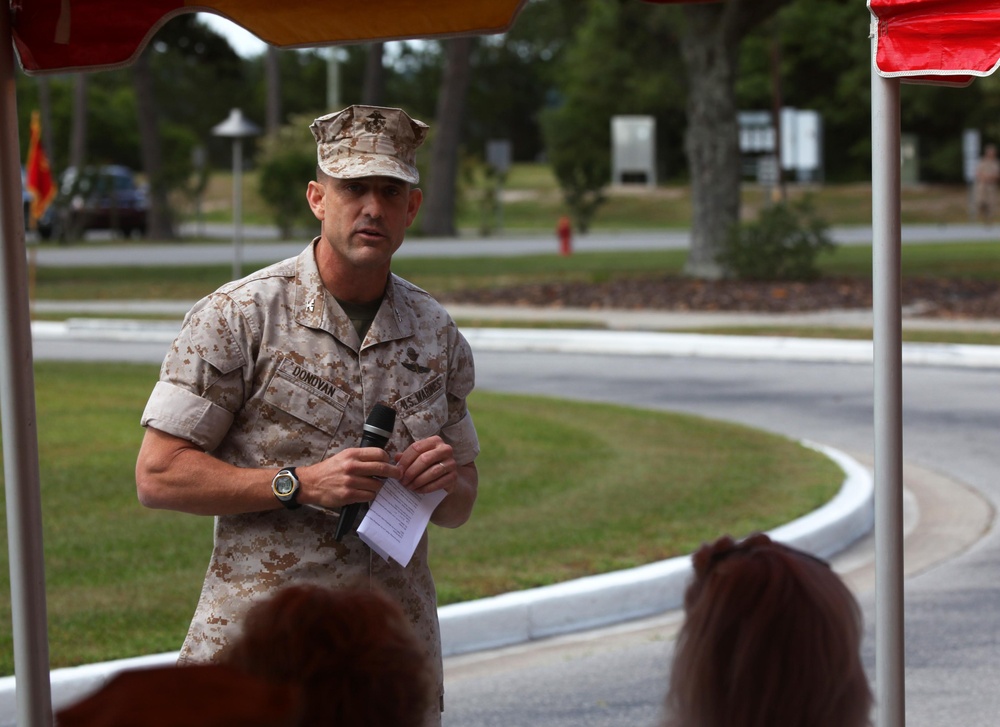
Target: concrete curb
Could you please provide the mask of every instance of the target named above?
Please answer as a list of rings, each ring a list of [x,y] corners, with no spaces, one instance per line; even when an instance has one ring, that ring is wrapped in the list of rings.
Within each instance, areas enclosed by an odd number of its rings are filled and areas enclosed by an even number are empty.
[[[654,615],[680,608],[691,570],[690,556],[683,556],[639,567],[439,608],[444,656],[451,656],[516,644]],[[838,494],[821,508],[769,532],[773,538],[822,557],[829,557],[868,533],[873,526],[874,485],[867,469],[848,455],[823,445],[802,442],[834,460],[845,471],[845,479]],[[120,671],[175,663],[177,652],[153,655],[53,670],[50,677],[54,710],[70,705],[100,687]],[[15,677],[0,678],[0,727],[16,725]]]
[[[772,360],[869,364],[873,363],[873,344],[870,340],[810,339],[775,336],[739,336],[686,333],[671,333],[558,329],[524,329],[464,328],[463,332],[474,350],[549,352],[619,355],[677,356],[697,358],[756,360]],[[1000,368],[1000,346],[929,343],[925,344],[905,343],[901,346],[903,365],[917,365],[986,368]]]

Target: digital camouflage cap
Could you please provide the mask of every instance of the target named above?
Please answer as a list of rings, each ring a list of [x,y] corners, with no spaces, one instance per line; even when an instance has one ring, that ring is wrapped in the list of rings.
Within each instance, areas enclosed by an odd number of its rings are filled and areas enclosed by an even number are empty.
[[[348,179],[372,176],[387,176],[415,184],[420,180],[415,161],[416,150],[426,137],[428,126],[421,121],[410,118],[402,109],[371,106],[353,105],[341,111],[315,119],[310,128],[317,142],[317,156],[319,168],[334,178]]]

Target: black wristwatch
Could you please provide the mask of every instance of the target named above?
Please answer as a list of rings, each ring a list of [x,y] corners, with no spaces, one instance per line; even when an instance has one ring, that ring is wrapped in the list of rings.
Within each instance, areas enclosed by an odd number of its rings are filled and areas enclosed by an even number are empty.
[[[276,498],[288,509],[297,509],[302,505],[297,500],[300,487],[300,482],[296,476],[294,467],[281,469],[275,476],[272,481],[272,491]]]

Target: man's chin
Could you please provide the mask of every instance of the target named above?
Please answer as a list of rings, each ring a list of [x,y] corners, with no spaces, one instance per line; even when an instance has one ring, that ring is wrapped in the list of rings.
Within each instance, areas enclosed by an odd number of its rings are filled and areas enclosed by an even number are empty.
[[[392,252],[384,245],[367,245],[353,249],[350,259],[353,264],[360,269],[376,269],[383,266],[387,266],[391,262]]]

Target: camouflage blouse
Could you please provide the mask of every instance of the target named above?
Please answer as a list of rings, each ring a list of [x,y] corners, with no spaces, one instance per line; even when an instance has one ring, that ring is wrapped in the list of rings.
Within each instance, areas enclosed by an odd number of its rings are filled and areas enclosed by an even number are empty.
[[[465,402],[475,383],[472,350],[442,306],[417,287],[391,274],[383,301],[363,342],[321,279],[314,258],[314,243],[299,255],[226,285],[193,306],[163,363],[160,376],[142,416],[142,424],[191,441],[219,459],[241,467],[274,468],[311,464],[359,443],[366,414],[380,401],[397,410],[397,422],[387,450],[401,453],[411,442],[437,434],[452,446],[459,466],[473,461],[479,452],[478,438]],[[410,616],[440,672],[440,640],[434,583],[428,567],[426,533],[407,568],[382,560],[351,532],[339,543],[333,537],[339,514],[306,507],[216,517],[214,548],[196,612],[181,652],[181,662],[211,661],[238,635],[242,616],[254,601],[289,583],[308,581],[332,586],[365,578],[396,597]]]

